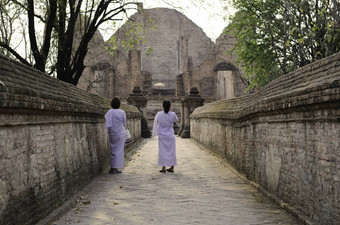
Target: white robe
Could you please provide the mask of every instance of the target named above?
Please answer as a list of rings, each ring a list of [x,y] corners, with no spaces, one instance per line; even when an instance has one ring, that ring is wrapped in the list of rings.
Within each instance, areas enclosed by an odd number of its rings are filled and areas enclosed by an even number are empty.
[[[173,127],[173,123],[178,121],[178,117],[174,112],[170,112],[166,113],[163,111],[161,111],[156,114],[153,125],[153,130],[152,135],[154,136],[158,135],[159,154],[158,155],[158,166],[177,166],[176,153],[176,147],[174,131]]]
[[[126,115],[124,111],[119,109],[110,109],[105,115],[105,121],[106,119],[105,127],[108,128],[109,139],[111,150],[111,168],[123,168],[124,166],[124,152],[125,138],[126,140],[125,133],[126,119]]]

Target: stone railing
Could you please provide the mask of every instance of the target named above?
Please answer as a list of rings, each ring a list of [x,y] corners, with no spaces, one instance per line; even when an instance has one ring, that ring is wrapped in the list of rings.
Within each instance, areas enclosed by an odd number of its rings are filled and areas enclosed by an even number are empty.
[[[63,82],[0,55],[0,224],[35,224],[50,213],[82,187],[89,182],[101,171],[109,169],[110,151],[107,132],[104,126],[104,114],[110,107],[110,100],[83,91],[72,85]],[[135,141],[138,141],[141,135],[141,114],[136,107],[122,104],[122,108],[127,114],[127,125]]]
[[[224,100],[210,103],[196,109],[190,116],[191,126],[191,137],[198,142],[214,151],[223,157],[239,171],[245,174],[247,178],[255,182],[276,199],[288,203],[287,209],[293,207],[291,211],[317,222],[322,225],[339,224],[340,212],[339,204],[340,192],[340,63],[340,54],[336,54],[330,57],[311,64],[271,82],[257,93],[230,100]]]

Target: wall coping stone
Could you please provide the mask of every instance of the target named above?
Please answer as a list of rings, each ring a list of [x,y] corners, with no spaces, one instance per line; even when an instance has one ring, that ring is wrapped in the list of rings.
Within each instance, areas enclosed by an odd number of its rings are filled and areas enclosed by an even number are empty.
[[[221,118],[235,120],[244,119],[255,114],[264,113],[274,113],[278,110],[308,111],[311,107],[315,108],[318,105],[323,108],[329,104],[338,104],[340,109],[340,52],[329,57],[320,60],[305,66],[295,71],[280,77],[267,85],[254,94],[250,94],[227,100],[221,100],[209,103],[195,109],[189,118],[213,118],[217,119]]]
[[[109,99],[84,91],[71,84],[59,80],[44,73],[0,54],[0,113],[11,113],[13,112],[27,114],[29,110],[31,113],[48,112],[57,112],[61,115],[66,115],[83,114],[89,116],[102,117],[107,110],[111,108]],[[121,108],[126,112],[128,118],[140,118],[141,114],[136,107],[130,105],[122,104]]]

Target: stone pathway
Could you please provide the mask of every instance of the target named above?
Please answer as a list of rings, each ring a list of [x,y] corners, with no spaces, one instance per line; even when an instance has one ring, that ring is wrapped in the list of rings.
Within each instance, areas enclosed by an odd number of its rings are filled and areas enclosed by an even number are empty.
[[[220,162],[216,156],[199,146],[190,139],[176,138],[178,167],[175,167],[175,173],[160,173],[157,164],[158,145],[157,138],[143,140],[144,143],[128,163],[122,174],[104,174],[98,177],[82,191],[79,201],[73,208],[52,224],[86,224],[90,225],[117,224],[125,225],[132,224],[158,224],[178,225],[182,224],[231,225],[249,225],[276,224],[295,225],[299,224],[295,219],[275,205],[232,171],[230,167]]]

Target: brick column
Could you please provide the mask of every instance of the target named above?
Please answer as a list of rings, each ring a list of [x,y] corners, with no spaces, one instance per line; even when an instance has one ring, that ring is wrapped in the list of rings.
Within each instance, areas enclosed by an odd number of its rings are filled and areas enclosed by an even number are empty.
[[[197,87],[193,87],[192,89],[191,87],[190,93],[189,95],[182,99],[182,113],[182,128],[179,134],[182,138],[190,138],[190,119],[189,117],[190,115],[194,110],[196,108],[203,105],[204,100],[201,96],[200,98],[199,92],[197,89]]]
[[[150,138],[151,136],[151,132],[148,126],[146,118],[146,110],[147,101],[148,101],[143,95],[141,90],[139,86],[135,86],[133,89],[132,93],[127,99],[128,104],[136,106],[142,114],[141,125],[141,136],[144,138]]]

